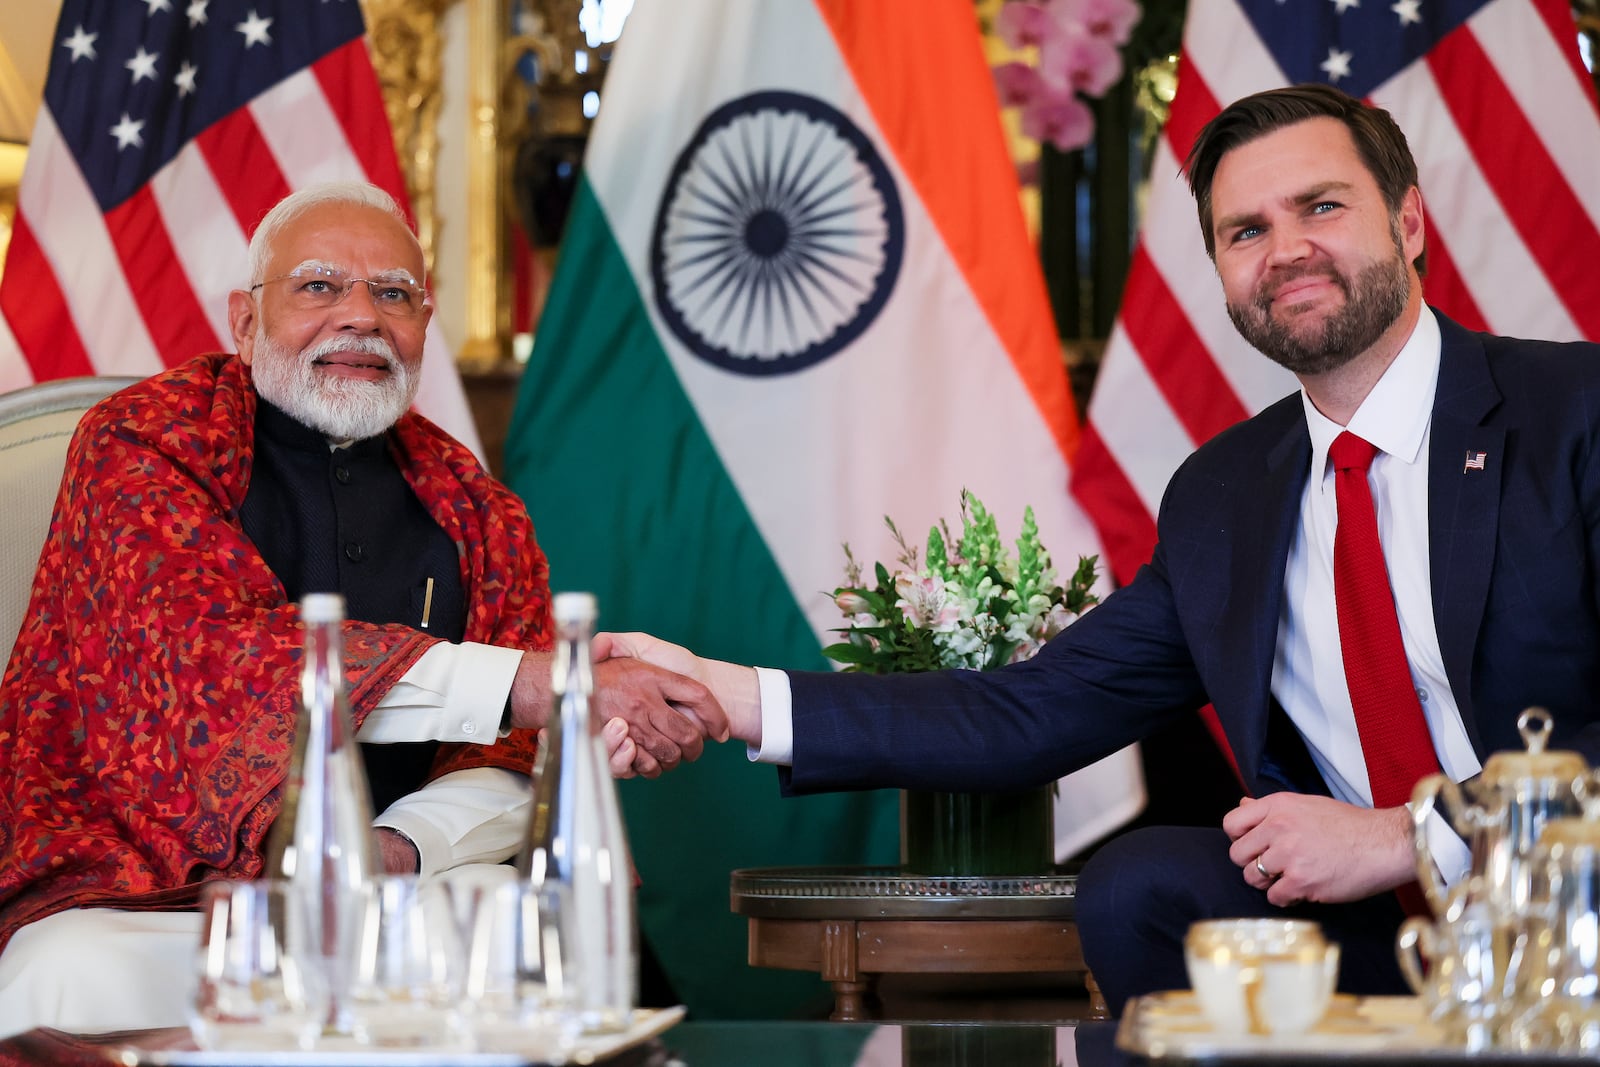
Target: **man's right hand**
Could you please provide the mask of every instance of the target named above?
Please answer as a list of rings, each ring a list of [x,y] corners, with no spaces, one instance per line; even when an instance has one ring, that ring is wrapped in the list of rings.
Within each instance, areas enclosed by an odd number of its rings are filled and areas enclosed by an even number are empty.
[[[632,768],[640,774],[651,778],[685,760],[694,760],[701,754],[706,736],[725,740],[728,730],[727,716],[710,690],[701,682],[639,659],[623,658],[596,663],[593,720],[601,725],[618,718],[627,724],[627,736],[638,750]],[[512,687],[512,727],[538,730],[546,725],[552,705],[550,653],[525,653]],[[596,647],[597,662],[607,649]]]

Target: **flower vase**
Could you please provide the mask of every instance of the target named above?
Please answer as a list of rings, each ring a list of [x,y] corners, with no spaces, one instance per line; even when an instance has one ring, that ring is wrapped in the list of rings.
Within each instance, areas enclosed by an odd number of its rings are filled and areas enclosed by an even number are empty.
[[[1054,869],[1053,785],[1015,791],[975,793],[910,790],[901,793],[901,864],[907,871],[928,876],[988,876],[1042,874]]]

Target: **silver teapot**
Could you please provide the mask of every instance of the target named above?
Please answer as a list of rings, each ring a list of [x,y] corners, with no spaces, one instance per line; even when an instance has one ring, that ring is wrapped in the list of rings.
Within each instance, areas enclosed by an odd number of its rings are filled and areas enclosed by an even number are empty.
[[[1528,708],[1518,718],[1518,729],[1527,747],[1526,752],[1500,752],[1489,757],[1480,775],[1459,785],[1441,773],[1419,781],[1411,799],[1418,879],[1436,916],[1445,914],[1450,895],[1428,843],[1426,829],[1429,814],[1438,809],[1470,848],[1469,883],[1491,909],[1509,916],[1523,911],[1529,892],[1531,859],[1541,831],[1551,819],[1577,816],[1581,810],[1575,783],[1590,770],[1583,756],[1573,751],[1545,751],[1552,726],[1550,714],[1542,708]]]
[[[1530,904],[1522,947],[1527,977],[1520,983],[1522,1015],[1511,1024],[1512,1046],[1525,1050],[1552,1050],[1593,1055],[1600,1052],[1600,772],[1581,777],[1577,789],[1584,810],[1581,818],[1554,818],[1544,828],[1532,858]]]

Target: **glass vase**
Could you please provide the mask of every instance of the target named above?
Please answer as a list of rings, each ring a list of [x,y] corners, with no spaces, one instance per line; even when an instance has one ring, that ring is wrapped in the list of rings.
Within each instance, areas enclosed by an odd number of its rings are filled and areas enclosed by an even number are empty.
[[[901,793],[901,865],[910,872],[932,876],[981,876],[1042,874],[1054,869],[1054,787],[1047,785],[1018,791],[976,793],[909,790]]]

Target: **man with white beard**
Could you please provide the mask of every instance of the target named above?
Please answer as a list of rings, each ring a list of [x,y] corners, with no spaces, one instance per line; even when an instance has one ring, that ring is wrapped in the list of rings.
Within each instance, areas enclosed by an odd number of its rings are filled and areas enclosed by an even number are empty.
[[[85,415],[75,436],[27,615],[0,692],[0,1036],[43,1024],[81,1032],[182,1024],[198,925],[192,907],[203,881],[259,877],[266,834],[280,807],[293,729],[301,638],[296,603],[307,592],[341,592],[347,603],[345,674],[369,775],[386,869],[430,874],[507,859],[521,842],[536,735],[550,708],[548,569],[523,506],[458,443],[409,409],[416,390],[430,308],[420,247],[391,198],[371,185],[333,184],[296,192],[268,213],[250,242],[250,284],[229,294],[229,325],[239,354],[201,356],[108,398]],[[705,735],[726,736],[726,718],[702,685],[634,660],[597,665],[597,703],[617,770],[653,774],[699,755]]]

